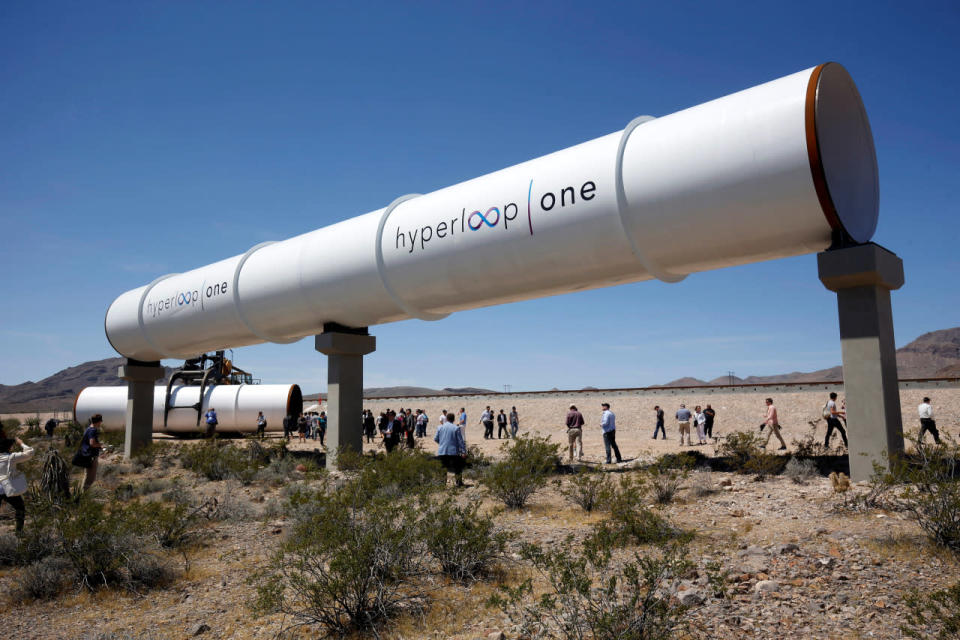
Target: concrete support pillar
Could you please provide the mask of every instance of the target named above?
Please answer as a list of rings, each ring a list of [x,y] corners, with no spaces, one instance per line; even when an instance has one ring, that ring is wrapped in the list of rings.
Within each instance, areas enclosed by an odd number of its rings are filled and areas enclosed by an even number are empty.
[[[867,480],[871,474],[874,461],[887,465],[887,456],[895,456],[903,452],[903,428],[900,403],[890,291],[901,287],[904,283],[903,262],[893,253],[878,245],[872,243],[818,253],[819,277],[826,287],[837,294],[848,429],[850,474],[853,481]]]
[[[126,364],[119,367],[118,376],[127,382],[128,387],[125,426],[124,456],[128,459],[139,450],[152,443],[154,391],[155,381],[164,377],[164,369],[159,362],[141,362],[128,359]]]
[[[334,457],[340,448],[350,448],[357,452],[362,452],[363,366],[363,356],[374,351],[376,347],[376,337],[368,334],[367,329],[352,329],[338,326],[329,328],[315,337],[315,349],[328,356],[327,442],[327,467],[332,467],[335,463]]]

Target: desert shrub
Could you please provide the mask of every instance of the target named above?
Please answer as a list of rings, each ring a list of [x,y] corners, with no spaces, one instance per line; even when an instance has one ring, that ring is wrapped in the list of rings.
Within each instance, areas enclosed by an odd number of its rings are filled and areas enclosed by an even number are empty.
[[[122,449],[124,447],[125,439],[125,430],[111,430],[109,431],[101,429],[99,433],[98,440],[105,446]]]
[[[251,459],[249,452],[231,444],[225,443],[218,439],[213,438],[191,446],[185,446],[181,448],[180,461],[183,467],[201,475],[212,481],[220,481],[230,478],[238,480],[244,484],[250,484],[257,472],[259,465],[257,461]]]
[[[712,470],[707,466],[695,468],[690,477],[690,491],[696,497],[704,497],[712,494],[715,489],[712,474]]]
[[[427,507],[419,525],[421,529],[420,537],[429,553],[440,565],[442,572],[455,580],[464,581],[475,580],[489,573],[494,563],[503,555],[508,539],[506,532],[497,531],[493,517],[479,514],[479,502],[473,501],[461,506],[449,497],[438,504]]]
[[[817,458],[837,454],[836,450],[830,448],[826,446],[812,435],[808,434],[799,440],[795,439],[792,441],[793,451],[793,457],[800,459],[806,459]]]
[[[158,458],[162,458],[170,453],[172,449],[171,444],[165,441],[153,441],[148,445],[137,450],[131,457],[132,462],[146,468],[153,467]]]
[[[709,460],[704,454],[699,451],[682,451],[684,452],[662,454],[651,467],[661,471],[670,469],[674,469],[682,471],[687,471],[695,467],[709,465]]]
[[[656,503],[661,505],[671,503],[684,480],[688,474],[674,469],[669,469],[661,471],[654,467],[651,471],[652,472],[651,485]]]
[[[366,455],[349,447],[337,449],[335,457],[337,469],[347,472],[352,471],[358,471],[378,457],[373,453]]]
[[[43,434],[40,427],[40,419],[36,416],[27,417],[24,423],[27,427],[23,437],[30,438],[37,438],[42,436]]]
[[[256,473],[255,478],[258,484],[267,484],[273,486],[280,486],[288,482],[290,476],[294,471],[297,464],[293,458],[288,456],[280,459],[275,459]]]
[[[609,500],[612,490],[607,474],[592,472],[582,467],[578,472],[570,476],[569,480],[565,483],[561,480],[557,480],[560,493],[569,501],[579,506],[586,512],[590,512],[606,504]]]
[[[167,491],[172,485],[172,481],[165,478],[148,478],[139,483],[124,483],[117,486],[114,490],[114,495],[118,500],[125,501],[135,498],[148,495],[155,493]]]
[[[762,453],[762,437],[753,432],[740,431],[728,434],[717,450],[719,455],[726,457],[731,470],[741,473],[750,473],[744,469],[748,462]]]
[[[38,490],[50,497],[58,496],[70,497],[70,484],[69,480],[70,466],[57,449],[51,449],[44,454]]]
[[[21,423],[19,419],[15,418],[7,418],[2,420],[2,424],[4,432],[6,433],[8,437],[13,437],[18,432]]]
[[[519,436],[500,448],[506,453],[504,460],[492,463],[487,469],[483,477],[483,481],[491,495],[502,501],[508,508],[515,509],[523,508],[530,496],[547,484],[549,474],[554,473],[559,463],[559,444],[549,442],[547,438],[535,436]]]
[[[804,485],[820,475],[816,464],[811,459],[805,459],[791,458],[787,463],[784,471],[784,475],[796,484]]]
[[[0,534],[0,567],[7,567],[17,565],[20,556],[19,552],[20,544],[18,537],[13,534]]]
[[[901,626],[901,630],[907,637],[921,639],[946,640],[960,637],[960,581],[949,588],[930,593],[914,591],[907,596],[904,601],[907,607],[906,624]]]
[[[54,598],[71,586],[71,572],[72,566],[65,558],[51,556],[29,565],[22,569],[12,593],[13,598],[18,601],[31,600],[45,600]]]
[[[375,633],[402,611],[413,612],[421,610],[426,602],[426,593],[414,578],[422,571],[416,511],[410,499],[377,496],[370,497],[348,485],[333,493],[299,493],[290,500],[301,505],[290,536],[273,556],[267,567],[255,573],[251,579],[256,588],[256,597],[252,605],[257,613],[281,612],[290,619],[293,627],[316,626],[328,634]]]
[[[776,475],[782,472],[788,461],[788,457],[784,456],[780,456],[761,450],[746,461],[740,472],[747,474],[752,474],[755,480],[762,481],[772,475]]]
[[[61,503],[39,499],[31,511],[31,521],[20,541],[20,564],[35,568],[31,574],[40,582],[55,559],[60,567],[69,567],[63,583],[93,589],[106,586],[138,592],[164,583],[172,577],[172,571],[155,537],[149,532],[155,523],[144,510],[128,507],[115,500],[100,501],[84,494],[78,500]],[[51,581],[42,581],[49,586],[45,598],[54,595]],[[48,561],[48,567],[35,567],[43,561]]]
[[[446,473],[439,461],[434,457],[426,454],[419,450],[399,449],[388,455],[375,457],[361,469],[352,484],[358,492],[368,496],[405,496],[414,493],[435,491],[444,487],[446,483]]]
[[[84,429],[77,421],[69,420],[70,421],[61,422],[55,430],[55,436],[62,438],[64,441],[64,447],[70,448],[80,443]]]
[[[624,546],[630,544],[663,544],[672,539],[684,537],[684,532],[674,527],[666,519],[654,512],[645,505],[647,489],[642,482],[632,476],[624,476],[612,494],[609,503],[610,515],[608,519],[595,524],[587,539],[590,544],[605,546]]]
[[[566,541],[556,549],[545,550],[535,545],[525,545],[521,554],[533,567],[548,586],[545,593],[535,594],[532,578],[515,587],[501,586],[499,593],[490,598],[487,605],[500,607],[519,629],[519,637],[576,640],[591,638],[600,640],[628,638],[650,640],[673,638],[685,627],[684,614],[687,608],[669,595],[671,584],[691,567],[684,558],[686,542],[662,544],[657,552],[644,556],[635,553],[631,558],[612,560],[611,547],[603,544],[586,545],[578,552],[571,536]]]
[[[960,447],[950,441],[945,445],[934,447],[917,447],[915,459],[895,460],[893,476],[906,484],[900,496],[900,504],[934,542],[960,553],[960,474]]]

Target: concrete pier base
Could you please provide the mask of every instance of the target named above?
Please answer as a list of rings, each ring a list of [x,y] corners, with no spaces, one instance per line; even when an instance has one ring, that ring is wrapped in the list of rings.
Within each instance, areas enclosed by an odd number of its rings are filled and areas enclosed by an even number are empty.
[[[871,476],[874,461],[888,466],[888,457],[902,453],[904,445],[890,291],[901,287],[904,283],[903,262],[894,254],[881,246],[872,243],[818,253],[819,276],[825,287],[837,294],[847,417],[851,479],[855,481],[866,480]]]
[[[128,359],[126,364],[119,367],[118,376],[127,382],[128,391],[125,424],[124,456],[128,459],[136,452],[152,443],[154,391],[155,381],[164,377],[164,369],[159,362],[140,362]]]
[[[368,334],[367,328],[355,329],[339,327],[329,329],[325,327],[325,331],[315,337],[315,349],[328,356],[327,441],[327,468],[335,467],[335,457],[338,450],[349,448],[357,452],[362,452],[363,429],[361,415],[363,407],[363,356],[376,350],[376,337]]]

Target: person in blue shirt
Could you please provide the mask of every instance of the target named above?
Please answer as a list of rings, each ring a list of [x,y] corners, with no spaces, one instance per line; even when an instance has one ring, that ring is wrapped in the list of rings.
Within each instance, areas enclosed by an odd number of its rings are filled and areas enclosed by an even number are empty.
[[[213,437],[215,431],[218,424],[217,415],[214,408],[212,407],[205,413],[206,429],[206,437],[210,438]]]
[[[440,424],[433,440],[439,445],[437,455],[444,468],[455,474],[456,486],[463,487],[462,473],[465,465],[467,452],[464,438],[460,429],[454,422],[456,417],[451,413],[446,416],[447,421]]]
[[[615,424],[615,415],[610,409],[609,403],[602,403],[601,426],[603,434],[607,465],[611,463],[611,448],[615,455],[617,463],[621,463],[622,459],[621,454],[615,440],[616,422]]]

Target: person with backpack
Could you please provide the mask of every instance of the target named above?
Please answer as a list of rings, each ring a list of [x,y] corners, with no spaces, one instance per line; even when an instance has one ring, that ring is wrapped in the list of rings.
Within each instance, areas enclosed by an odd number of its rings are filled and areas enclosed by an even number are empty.
[[[317,432],[319,435],[321,446],[325,446],[325,435],[327,430],[328,420],[325,412],[321,411],[319,416],[317,418]]]
[[[218,420],[215,408],[211,407],[205,414],[206,428],[206,438],[212,438],[218,424]]]
[[[828,400],[822,409],[822,416],[826,419],[827,429],[824,445],[828,449],[830,445],[830,440],[832,433],[835,429],[840,433],[845,447],[849,446],[845,430],[840,421],[841,416],[845,418],[845,413],[838,410],[836,402],[837,397],[837,393],[831,392]]]
[[[23,442],[20,438],[13,439],[3,438],[0,442],[0,505],[4,501],[8,502],[15,511],[15,530],[18,535],[22,534],[25,517],[25,504],[22,496],[27,490],[27,480],[25,475],[17,469],[17,465],[28,460],[33,456],[34,450]],[[14,444],[19,445],[22,450],[16,453],[10,452]]]
[[[422,437],[426,436],[427,431],[428,417],[424,410],[418,409],[416,417],[417,437]]]
[[[96,481],[98,466],[98,459],[103,446],[99,439],[99,429],[102,422],[102,414],[91,415],[90,421],[81,438],[80,446],[72,461],[75,466],[79,466],[86,469],[86,475],[83,487],[84,491],[88,490]]]

